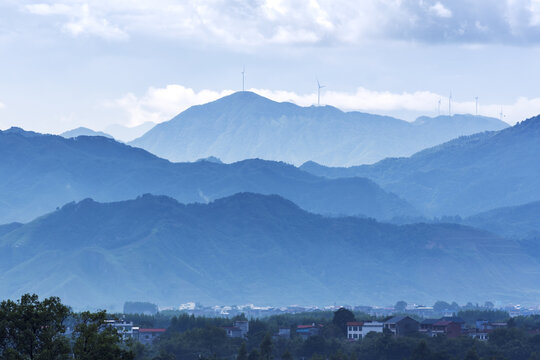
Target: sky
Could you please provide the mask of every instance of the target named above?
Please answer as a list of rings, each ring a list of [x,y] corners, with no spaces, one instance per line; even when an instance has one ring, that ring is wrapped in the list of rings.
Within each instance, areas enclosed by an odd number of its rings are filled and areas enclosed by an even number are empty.
[[[321,102],[344,110],[356,110],[399,117],[412,122],[419,115],[436,116],[441,101],[441,113],[447,114],[449,97],[452,93],[452,113],[475,113],[475,96],[479,103],[479,114],[502,118],[511,124],[540,113],[540,0],[269,0],[88,0],[0,0],[0,130],[15,126],[35,131],[57,133],[80,126],[102,131],[112,124],[135,126],[147,121],[163,122],[192,105],[208,102],[242,89],[242,70],[245,66],[245,88],[278,101],[291,101],[305,107],[317,103],[317,78],[323,86]]]

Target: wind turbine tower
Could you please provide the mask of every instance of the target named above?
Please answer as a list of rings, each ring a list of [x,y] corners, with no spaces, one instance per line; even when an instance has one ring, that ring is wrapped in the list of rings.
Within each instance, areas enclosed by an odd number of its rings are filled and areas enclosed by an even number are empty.
[[[475,99],[476,112],[476,116],[478,116],[478,96],[476,96]]]
[[[245,90],[245,67],[244,65],[242,72],[241,71],[242,77],[242,92],[246,91]]]
[[[325,85],[321,85],[318,79],[317,78],[318,92],[318,101],[317,103],[319,107],[320,105],[320,97],[321,89],[325,87]]]
[[[451,116],[451,106],[452,96],[452,92],[450,92],[448,100],[448,104],[449,108],[448,113],[449,111],[449,116]]]
[[[503,121],[504,121],[503,118],[504,118],[503,107],[501,106],[500,116],[500,120]]]
[[[438,116],[442,115],[441,114],[441,99],[439,99],[438,102]]]

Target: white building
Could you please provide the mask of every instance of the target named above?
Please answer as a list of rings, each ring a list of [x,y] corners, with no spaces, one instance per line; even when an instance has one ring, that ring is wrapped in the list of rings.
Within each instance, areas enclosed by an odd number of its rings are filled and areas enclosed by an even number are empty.
[[[364,323],[362,322],[347,322],[347,339],[351,341],[356,341],[362,338],[362,327]]]
[[[364,322],[362,327],[361,336],[364,337],[370,332],[381,333],[383,332],[383,323],[381,322],[372,321],[368,322]]]
[[[359,340],[366,336],[369,332],[382,333],[383,331],[383,323],[379,322],[369,321],[371,322],[347,322],[347,337],[350,341],[354,341]]]
[[[130,339],[134,338],[134,329],[137,336],[138,327],[134,327],[134,326],[133,322],[128,322],[124,320],[105,320],[105,324],[112,327],[116,329],[118,334],[121,335],[123,341],[124,340]]]

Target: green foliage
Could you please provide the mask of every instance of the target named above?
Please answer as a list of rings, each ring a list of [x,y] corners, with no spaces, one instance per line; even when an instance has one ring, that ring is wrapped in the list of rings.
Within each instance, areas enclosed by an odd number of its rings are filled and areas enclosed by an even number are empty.
[[[77,324],[74,331],[73,336],[74,343],[73,348],[74,359],[79,360],[92,360],[96,359],[119,360],[130,360],[134,358],[134,354],[130,351],[124,349],[119,345],[121,342],[121,337],[114,328],[105,324],[106,316],[106,312],[102,311],[97,313],[83,312],[77,316]]]
[[[270,334],[266,334],[260,346],[260,359],[263,360],[271,360],[272,358],[272,342]]]
[[[472,326],[475,325],[476,320],[486,320],[492,322],[507,322],[510,318],[508,312],[500,310],[473,309],[475,310],[465,310],[457,312],[457,316],[463,319],[467,324]]]
[[[248,355],[247,351],[246,344],[247,343],[243,342],[239,349],[238,354],[236,358],[236,360],[248,360]]]
[[[394,309],[398,312],[404,312],[408,304],[404,301],[399,301],[394,305]]]
[[[70,313],[69,308],[62,304],[59,298],[51,297],[40,301],[37,295],[24,294],[16,303],[10,300],[4,301],[0,304],[0,322],[2,330],[0,330],[0,358],[8,360],[55,360],[68,359],[70,352],[68,340],[61,335],[65,330],[64,322]]]
[[[346,335],[347,329],[347,322],[350,322],[355,321],[355,315],[349,310],[344,308],[340,308],[334,313],[334,317],[332,321],[333,325],[334,325],[341,331],[342,335]]]
[[[126,314],[143,314],[152,315],[158,313],[158,306],[155,304],[147,302],[125,302],[124,304],[123,313]]]

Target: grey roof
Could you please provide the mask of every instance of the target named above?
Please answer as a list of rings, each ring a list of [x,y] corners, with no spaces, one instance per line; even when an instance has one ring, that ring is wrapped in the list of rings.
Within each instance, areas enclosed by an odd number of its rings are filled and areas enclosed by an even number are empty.
[[[452,317],[443,317],[439,320],[449,321],[457,323],[465,323],[465,322],[462,318],[454,316],[450,316]]]
[[[418,321],[408,316],[396,316],[384,322],[384,324],[396,324],[400,322],[405,319],[409,319],[414,321],[417,322],[419,322]]]

